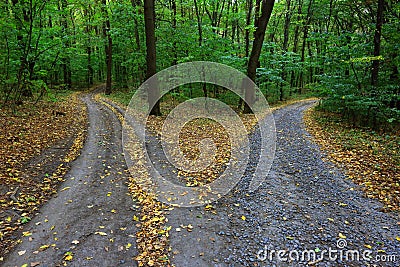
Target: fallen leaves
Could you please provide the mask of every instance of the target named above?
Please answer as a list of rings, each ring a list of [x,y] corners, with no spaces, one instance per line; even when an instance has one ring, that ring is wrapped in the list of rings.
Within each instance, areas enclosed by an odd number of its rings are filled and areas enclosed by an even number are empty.
[[[0,108],[0,141],[2,145],[0,149],[0,191],[6,192],[0,196],[0,230],[2,241],[0,245],[0,254],[4,256],[17,241],[10,238],[15,231],[31,220],[32,215],[36,213],[38,209],[55,191],[69,167],[65,163],[75,159],[84,140],[86,125],[86,116],[85,107],[78,98],[78,93],[73,93],[69,98],[61,102],[49,102],[41,101],[34,105],[29,102],[18,108],[14,114],[4,108]],[[67,139],[73,141],[72,147],[59,159],[51,158],[44,160],[27,170],[31,159],[38,156],[44,150]],[[74,114],[74,116],[56,116],[52,113],[55,109],[68,114]],[[38,174],[39,170],[43,170],[49,167],[52,173]],[[52,165],[56,160],[61,161],[60,165]],[[67,148],[71,144],[65,141]]]
[[[328,155],[327,158],[345,171],[347,176],[360,186],[365,193],[367,197],[377,199],[384,204],[383,211],[400,211],[400,134],[378,133],[364,129],[355,128],[347,124],[336,115],[323,113],[314,109],[310,109],[305,113],[304,120],[308,131],[313,135],[315,140]],[[344,203],[339,205],[344,207]]]
[[[102,236],[107,236],[107,233],[103,232],[95,232],[94,234]]]
[[[66,252],[64,255],[64,260],[67,261],[71,261],[73,258],[73,253],[71,252]]]
[[[43,245],[39,247],[39,251],[43,251],[49,248],[51,246],[47,244],[46,244],[44,245]]]
[[[340,233],[339,232],[338,237],[342,239],[346,239],[347,238],[344,234]]]
[[[129,173],[134,174],[130,179],[129,190],[133,198],[140,206],[140,214],[136,215],[133,215],[133,221],[137,223],[139,230],[136,234],[136,239],[138,254],[135,258],[138,262],[138,266],[165,266],[169,264],[169,259],[167,255],[168,251],[168,238],[171,227],[165,226],[164,210],[167,210],[169,207],[157,201],[155,196],[141,187],[138,181],[146,181],[148,178],[148,174],[144,164],[136,164],[131,168],[136,168]],[[122,123],[123,121],[123,116],[110,104],[100,99],[98,94],[95,99],[110,108]],[[142,151],[137,151],[137,153],[131,154],[138,157],[133,159],[136,161],[143,158]],[[127,244],[124,249],[129,249],[132,244]],[[107,196],[111,196],[111,192],[108,192]],[[134,144],[132,147],[136,147]]]

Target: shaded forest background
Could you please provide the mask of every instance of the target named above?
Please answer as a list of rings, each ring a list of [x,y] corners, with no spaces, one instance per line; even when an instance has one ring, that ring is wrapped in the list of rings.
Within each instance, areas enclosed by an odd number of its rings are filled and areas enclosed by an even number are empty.
[[[322,98],[320,109],[340,114],[355,126],[367,126],[376,129],[396,130],[399,126],[400,116],[400,83],[399,78],[400,52],[400,2],[392,0],[280,0],[275,2],[266,31],[261,53],[257,63],[256,82],[271,103],[303,95],[316,95]],[[0,2],[0,95],[3,105],[20,105],[27,99],[53,98],[59,91],[75,89],[90,88],[93,84],[107,82],[106,93],[131,94],[145,80],[148,67],[146,60],[146,32],[144,3],[139,0],[41,0],[9,0]],[[212,61],[226,64],[246,73],[260,12],[261,0],[157,0],[150,10],[155,14],[156,59],[156,71],[184,62],[199,60]],[[218,98],[232,105],[237,105],[239,98],[222,88],[192,84],[174,91],[172,96],[180,100],[206,95]]]

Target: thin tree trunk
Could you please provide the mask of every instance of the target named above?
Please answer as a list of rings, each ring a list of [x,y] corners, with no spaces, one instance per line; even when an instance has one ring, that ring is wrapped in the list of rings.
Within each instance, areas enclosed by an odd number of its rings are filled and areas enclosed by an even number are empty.
[[[197,0],[194,0],[195,9],[197,20],[198,32],[199,36],[198,40],[200,48],[202,45],[202,27],[201,23],[202,25],[201,17],[200,17],[198,5]]]
[[[286,0],[286,12],[285,17],[284,32],[283,51],[284,53],[288,52],[289,31],[289,30],[291,15],[291,0]],[[283,87],[283,82],[285,81],[286,77],[286,72],[285,67],[286,69],[285,63],[283,63],[282,70],[282,79],[284,81],[280,83],[280,90],[279,100],[282,101],[283,101],[284,94]]]
[[[87,24],[85,28],[85,32],[87,35],[87,44],[86,48],[87,54],[87,84],[88,88],[93,85],[93,77],[94,73],[92,63],[92,58],[91,60],[92,54],[91,39],[91,35],[90,33],[91,29],[90,25],[91,19],[91,12],[89,9],[91,8],[89,4],[89,6],[87,10],[86,8],[84,11],[85,18],[86,16],[88,19]]]
[[[64,84],[68,89],[72,87],[72,80],[71,76],[72,76],[71,72],[70,59],[68,53],[68,51],[70,46],[69,39],[67,38],[66,37],[63,43],[64,47],[64,51],[62,59],[62,64],[64,79]],[[61,4],[62,20],[61,24],[63,35],[66,36],[68,35],[68,23],[67,19],[68,5],[67,0],[62,0]]]
[[[144,0],[144,11],[145,23],[146,45],[146,59],[147,67],[146,78],[148,79],[153,76],[156,72],[156,50],[155,27],[155,13],[154,0]],[[148,90],[148,98],[149,106],[152,107],[150,111],[150,115],[154,115],[158,116],[161,115],[160,104],[159,99],[160,95],[158,83],[154,78],[154,82],[150,84]]]
[[[304,66],[305,58],[305,52],[307,39],[308,37],[309,25],[311,21],[311,15],[312,17],[311,9],[313,1],[314,0],[309,0],[309,3],[307,11],[307,18],[303,26],[303,38],[301,54],[301,62]],[[304,75],[303,71],[304,67],[302,65],[302,70],[299,75],[299,92],[301,95],[302,91],[302,87],[304,86]]]
[[[254,35],[254,39],[252,49],[249,60],[248,65],[247,71],[247,75],[254,83],[256,80],[256,69],[258,65],[265,34],[268,22],[271,16],[275,1],[276,0],[262,0],[261,13],[260,17],[258,19],[256,14],[257,27]],[[252,113],[251,109],[249,105],[253,104],[255,99],[255,88],[252,86],[246,86],[245,97],[247,103],[245,103],[244,113]]]
[[[296,23],[296,25],[294,31],[293,51],[295,53],[297,53],[298,49],[298,43],[300,30],[299,32],[299,23]],[[298,73],[295,73],[294,69],[291,74],[291,86],[293,87],[297,87],[298,85],[297,81]],[[298,0],[298,4],[297,17],[298,21],[301,17],[302,11],[302,7],[303,3],[302,0]]]
[[[245,53],[246,59],[249,55],[250,38],[250,31],[249,27],[251,22],[252,11],[253,7],[253,0],[247,0],[246,3],[247,11],[248,11],[246,15],[246,21],[245,40]]]
[[[172,65],[176,65],[178,60],[177,47],[176,37],[176,33],[177,19],[176,20],[177,13],[176,0],[171,0],[171,6],[173,13],[172,23],[173,35],[173,39],[174,39],[172,47],[173,47],[173,56]]]
[[[378,0],[378,4],[376,22],[376,27],[374,37],[374,57],[378,57],[380,55],[381,35],[382,28],[383,22],[383,13],[385,4],[385,0]],[[379,67],[380,63],[379,59],[377,59],[373,61],[371,71],[371,85],[375,88],[378,84]]]
[[[111,94],[112,74],[112,38],[110,32],[110,22],[107,9],[107,0],[103,0],[102,2],[102,6],[103,14],[105,17],[105,21],[103,27],[103,36],[106,40],[105,41],[105,52],[106,60],[105,58],[106,68],[106,81],[105,94],[107,95]]]
[[[134,33],[135,38],[136,46],[137,51],[140,51],[141,47],[140,41],[139,28],[139,24],[137,18],[137,11],[136,14],[133,15],[133,20],[135,24]],[[131,4],[134,9],[136,9],[140,4],[140,0],[131,0]]]

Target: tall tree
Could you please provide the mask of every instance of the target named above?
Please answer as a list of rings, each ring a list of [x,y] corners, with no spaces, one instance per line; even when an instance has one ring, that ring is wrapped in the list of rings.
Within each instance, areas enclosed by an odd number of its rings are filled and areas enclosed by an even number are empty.
[[[289,31],[291,16],[291,0],[286,0],[285,22],[284,25],[284,37],[283,44],[282,49],[283,47],[283,53],[287,53],[288,51],[289,35]],[[282,78],[283,82],[280,83],[280,89],[279,100],[282,101],[283,101],[284,92],[283,83],[286,79],[286,72],[285,67],[286,69],[285,63],[283,63],[282,70]]]
[[[112,38],[110,32],[111,24],[110,26],[110,21],[107,8],[107,0],[102,0],[102,12],[104,17],[103,30],[103,36],[105,39],[105,46],[104,44],[106,59],[106,83],[105,94],[107,95],[111,94],[112,74]]]
[[[144,12],[145,24],[146,46],[146,59],[147,67],[146,78],[148,79],[153,76],[156,72],[156,49],[155,26],[155,11],[154,0],[144,0]],[[159,98],[160,94],[157,80],[153,78],[153,82],[149,84],[148,93],[148,98],[149,106],[152,107],[150,111],[150,115],[154,115],[158,116],[161,115],[160,104]]]
[[[70,36],[68,26],[68,13],[69,13],[67,0],[62,0],[61,5],[61,12],[62,14],[61,25],[63,37],[63,45],[64,49],[62,59],[62,66],[64,78],[64,84],[66,88],[71,88],[72,86],[72,79],[71,66],[69,54],[70,42]]]
[[[303,36],[301,54],[301,61],[304,65],[305,59],[305,53],[308,35],[309,33],[309,29],[312,17],[312,10],[313,0],[309,0],[309,2],[307,10],[306,20],[304,20],[303,29]],[[303,67],[299,75],[299,85],[298,83],[299,89],[299,93],[301,93],[304,85],[304,70],[303,72],[304,67]]]
[[[256,70],[258,65],[265,33],[269,19],[270,19],[275,2],[274,0],[261,0],[261,14],[255,14],[255,19],[257,27],[254,35],[254,39],[250,56],[248,63],[247,71],[247,75],[254,83],[256,80]],[[244,113],[250,113],[252,112],[250,107],[247,103],[253,104],[255,100],[255,87],[246,85],[245,90],[246,88],[245,95],[246,102],[245,104]],[[257,0],[257,5],[260,5],[260,0]]]
[[[246,16],[246,20],[245,39],[245,56],[247,57],[249,56],[250,38],[250,26],[252,13],[253,5],[253,0],[246,0],[246,8],[247,12]]]
[[[374,42],[374,51],[373,55],[377,58],[373,61],[371,71],[371,85],[374,87],[378,85],[379,66],[380,64],[379,59],[380,51],[382,30],[383,20],[384,20],[383,13],[385,5],[385,0],[378,0],[378,4],[376,20],[376,26],[373,44]]]

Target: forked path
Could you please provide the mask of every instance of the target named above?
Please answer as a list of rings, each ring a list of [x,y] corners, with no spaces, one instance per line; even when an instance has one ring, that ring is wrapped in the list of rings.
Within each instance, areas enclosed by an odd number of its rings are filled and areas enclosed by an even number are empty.
[[[110,110],[94,101],[90,93],[82,98],[88,107],[89,123],[87,140],[79,158],[72,165],[71,169],[65,177],[65,181],[61,186],[57,196],[53,198],[42,207],[39,214],[28,224],[24,231],[31,233],[22,238],[22,243],[18,245],[2,264],[2,266],[10,267],[23,265],[48,267],[61,265],[66,259],[69,266],[137,266],[132,257],[137,256],[135,237],[136,230],[132,218],[136,213],[132,199],[128,194],[126,166],[122,152],[121,135],[121,125],[117,118]]]
[[[360,190],[332,165],[323,161],[321,152],[304,128],[302,117],[303,111],[311,106],[311,102],[300,102],[274,111],[277,133],[277,152],[271,172],[259,189],[251,194],[245,188],[254,169],[261,138],[256,133],[251,136],[251,158],[244,178],[230,194],[222,198],[207,212],[204,207],[192,208],[177,208],[169,212],[167,224],[173,226],[170,233],[171,261],[176,267],[215,266],[400,266],[400,242],[395,239],[400,233],[399,214],[379,212],[381,205],[376,201],[365,198]],[[92,101],[91,94],[83,98],[88,107],[90,125],[87,140],[80,156],[74,163],[59,191],[58,195],[42,207],[41,211],[28,225],[24,231],[30,232],[6,259],[2,266],[11,267],[34,263],[34,266],[58,266],[69,256],[68,266],[137,266],[132,258],[137,255],[134,238],[136,231],[132,217],[139,214],[128,193],[126,168],[121,146],[121,126],[116,116],[104,106]],[[362,253],[366,250],[372,250],[371,261],[363,260]],[[395,262],[373,262],[379,255],[383,259],[395,258]],[[359,255],[359,260],[350,260],[351,254],[338,254],[350,251]],[[277,256],[277,250],[284,250],[292,254],[281,254],[281,260]],[[324,250],[331,251],[331,259],[327,254],[321,259]],[[315,252],[316,258],[307,256]],[[152,160],[157,161],[157,155]]]

